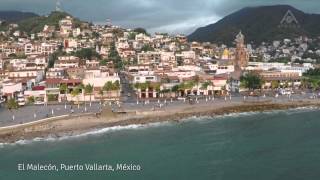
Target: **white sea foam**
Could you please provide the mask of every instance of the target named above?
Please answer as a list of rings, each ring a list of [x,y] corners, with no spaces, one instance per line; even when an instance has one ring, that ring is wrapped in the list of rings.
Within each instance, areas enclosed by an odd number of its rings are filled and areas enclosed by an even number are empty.
[[[100,129],[95,130],[80,134],[72,135],[66,135],[61,137],[57,137],[49,136],[45,138],[38,137],[30,140],[20,140],[13,143],[0,143],[0,148],[2,148],[6,146],[25,145],[34,143],[39,142],[49,142],[60,141],[85,137],[97,135],[100,135],[113,132],[124,130],[128,130],[141,129],[145,128],[163,126],[168,125],[171,123],[167,121],[165,122],[161,122],[146,124],[141,124],[122,126],[117,126]]]
[[[69,135],[66,134],[65,136],[59,137],[48,136],[47,138],[42,138],[38,137],[31,140],[20,140],[13,143],[0,143],[0,148],[2,148],[8,146],[21,145],[25,145],[37,142],[50,142],[66,140],[91,136],[100,135],[113,132],[124,130],[130,130],[147,128],[154,127],[169,125],[174,123],[170,121],[164,121],[166,122],[161,122],[145,124],[136,124],[124,126],[117,126],[100,129],[95,130],[80,134],[74,135],[73,134]],[[260,112],[251,112],[231,113],[223,115],[213,116],[215,117],[207,116],[195,116],[184,119],[182,122],[196,121],[198,121],[196,122],[217,120],[227,118],[236,118],[240,117],[253,116],[261,113],[264,114],[276,114],[281,113],[292,114],[304,112],[310,112],[319,110],[319,108],[317,107],[298,107],[300,108],[296,108],[287,110],[276,110]]]

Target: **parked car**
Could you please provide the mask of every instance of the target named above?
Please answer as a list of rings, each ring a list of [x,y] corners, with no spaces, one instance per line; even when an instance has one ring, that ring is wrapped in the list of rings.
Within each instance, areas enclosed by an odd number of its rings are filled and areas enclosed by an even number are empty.
[[[289,95],[293,94],[293,91],[291,90],[282,89],[278,92],[282,95]]]
[[[17,97],[17,101],[19,106],[24,106],[26,104],[25,99],[23,95],[24,94],[19,94]]]
[[[5,99],[1,98],[0,99],[0,104],[4,103],[5,101]]]
[[[35,101],[34,104],[37,105],[42,105],[46,103],[42,101],[41,101]]]

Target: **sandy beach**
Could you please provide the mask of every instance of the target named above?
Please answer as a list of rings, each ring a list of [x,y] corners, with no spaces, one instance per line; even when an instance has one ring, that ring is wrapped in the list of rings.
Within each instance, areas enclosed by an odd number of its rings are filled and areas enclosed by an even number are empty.
[[[125,114],[116,114],[107,109],[105,109],[101,115],[97,117],[95,114],[86,114],[79,116],[72,116],[66,115],[66,116],[47,119],[29,123],[5,127],[0,127],[0,143],[11,143],[20,140],[28,140],[39,137],[56,137],[76,135],[98,129],[116,126],[125,126],[135,124],[144,124],[157,122],[170,121],[178,122],[186,118],[194,116],[214,116],[227,114],[231,113],[250,112],[291,109],[293,108],[313,106],[318,107],[320,106],[320,102],[316,100],[309,100],[307,101],[279,102],[271,102],[267,101],[263,102],[232,102],[215,104],[214,106],[206,104],[189,105],[189,104],[156,110],[147,110],[132,112]]]

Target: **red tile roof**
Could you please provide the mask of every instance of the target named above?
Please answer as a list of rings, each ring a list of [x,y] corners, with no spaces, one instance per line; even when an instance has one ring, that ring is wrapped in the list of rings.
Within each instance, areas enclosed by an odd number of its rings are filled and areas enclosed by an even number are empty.
[[[34,91],[40,91],[45,89],[45,86],[35,86],[31,89]]]

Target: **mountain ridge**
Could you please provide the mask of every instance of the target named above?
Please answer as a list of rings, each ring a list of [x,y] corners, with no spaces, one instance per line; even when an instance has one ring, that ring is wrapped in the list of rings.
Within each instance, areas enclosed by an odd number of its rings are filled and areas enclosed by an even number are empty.
[[[199,28],[188,36],[189,41],[210,42],[231,45],[236,34],[241,30],[246,37],[247,41],[248,42],[258,43],[275,40],[281,40],[284,38],[291,38],[303,35],[310,37],[320,36],[320,14],[308,14],[289,5],[275,5],[269,6],[246,7],[228,15],[215,23]],[[285,15],[290,10],[299,23],[299,28],[278,28]]]

